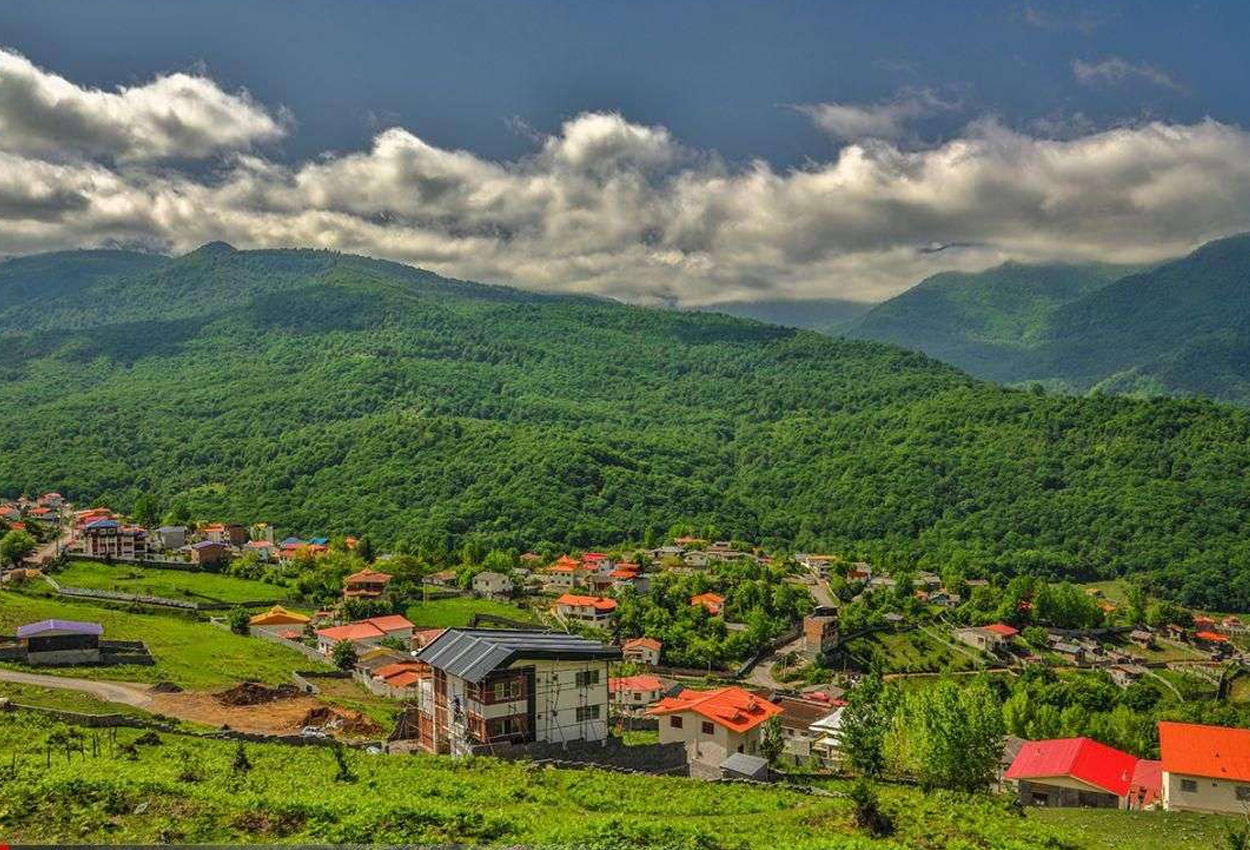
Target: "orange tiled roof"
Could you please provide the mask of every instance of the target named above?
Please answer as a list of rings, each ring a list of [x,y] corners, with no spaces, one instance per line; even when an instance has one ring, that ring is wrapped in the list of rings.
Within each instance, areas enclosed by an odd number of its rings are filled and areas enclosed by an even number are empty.
[[[718,594],[710,592],[705,592],[691,597],[690,602],[691,606],[700,605],[712,612],[724,606],[725,598]]]
[[[346,641],[353,641],[380,638],[384,636],[384,632],[376,626],[367,622],[361,622],[327,628],[317,631],[317,635],[335,642]]]
[[[269,611],[252,617],[249,621],[249,625],[301,625],[310,622],[310,617],[300,613],[290,611],[280,606],[275,605]]]
[[[626,691],[658,691],[664,689],[664,684],[658,677],[647,674],[642,674],[633,676],[608,678],[609,692]]]
[[[566,593],[556,600],[556,605],[562,605],[580,607],[592,607],[599,611],[613,611],[617,606],[617,602],[612,599],[601,597],[575,595]]]
[[[626,641],[623,645],[623,648],[628,649],[638,647],[650,649],[659,652],[662,647],[662,643],[655,639],[647,637],[641,637]]]
[[[734,685],[711,691],[684,690],[677,697],[666,697],[647,711],[647,715],[658,716],[687,712],[692,712],[736,732],[745,732],[774,716],[780,714],[782,708]]]
[[[345,580],[345,584],[360,583],[386,583],[393,577],[388,574],[382,573],[367,567],[357,573],[347,576]]]
[[[1250,782],[1250,730],[1224,727],[1161,721],[1158,725],[1162,770],[1169,773],[1245,782]]]
[[[406,629],[413,629],[414,625],[405,617],[401,615],[388,615],[365,619],[361,622],[369,624],[385,632],[396,631]]]

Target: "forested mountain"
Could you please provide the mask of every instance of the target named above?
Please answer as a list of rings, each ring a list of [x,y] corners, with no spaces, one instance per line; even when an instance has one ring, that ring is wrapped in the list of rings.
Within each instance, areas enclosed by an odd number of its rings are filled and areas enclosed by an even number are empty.
[[[1134,270],[1130,267],[1107,265],[1032,265],[1010,262],[980,273],[946,272],[934,275],[905,292],[877,306],[843,329],[849,337],[884,341],[919,350],[983,377],[1003,382],[1018,381],[1029,375],[1036,377],[1037,363],[1052,331],[1056,311],[1104,287]]]
[[[720,312],[725,314],[784,326],[801,328],[836,334],[851,322],[872,309],[872,304],[841,299],[809,299],[805,300],[761,300],[713,303],[697,308],[707,312]]]
[[[1010,263],[979,274],[939,274],[877,307],[845,329],[847,336],[904,344],[961,367],[978,376],[1006,383],[1039,382],[1060,389],[1082,393],[1094,389],[1138,395],[1200,395],[1250,405],[1250,234],[1211,242],[1186,257],[1144,271],[1114,266],[1030,266]]]
[[[202,518],[273,521],[289,532],[368,533],[381,543],[445,549],[474,536],[491,546],[597,545],[658,535],[679,521],[779,548],[843,551],[888,564],[908,559],[934,567],[1088,577],[1135,572],[1190,602],[1250,609],[1250,414],[1204,401],[1051,396],[985,384],[920,353],[715,315],[636,308],[598,299],[540,295],[443,279],[405,266],[325,252],[284,250],[239,252],[218,243],[176,259],[119,257],[111,274],[86,273],[99,254],[64,253],[0,265],[0,494],[52,487],[78,499],[103,499],[123,510],[148,491],[167,506],[182,498]]]

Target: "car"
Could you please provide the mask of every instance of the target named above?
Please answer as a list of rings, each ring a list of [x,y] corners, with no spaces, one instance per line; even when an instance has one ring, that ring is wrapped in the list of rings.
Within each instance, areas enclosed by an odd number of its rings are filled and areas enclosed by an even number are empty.
[[[315,726],[306,726],[299,733],[301,737],[310,738],[316,738],[323,739],[328,737],[326,733],[320,728]]]

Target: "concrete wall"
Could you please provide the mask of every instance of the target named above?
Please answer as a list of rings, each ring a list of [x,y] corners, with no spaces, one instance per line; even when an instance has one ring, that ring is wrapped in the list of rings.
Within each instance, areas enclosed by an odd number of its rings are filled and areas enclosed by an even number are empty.
[[[690,762],[715,767],[731,754],[740,751],[749,755],[757,755],[759,735],[758,726],[745,733],[734,732],[722,725],[707,720],[703,716],[691,711],[660,717],[659,734],[661,743],[682,743],[686,748]],[[681,728],[675,727],[672,722],[675,717],[681,719]],[[711,723],[711,733],[704,731],[703,726],[705,722]]]
[[[1243,814],[1250,811],[1250,783],[1238,782],[1164,772],[1162,776],[1163,804],[1164,808],[1171,811],[1189,811],[1213,813]],[[1186,780],[1196,783],[1196,791],[1184,791],[1182,783]],[[1237,788],[1246,788],[1247,800],[1238,800]]]

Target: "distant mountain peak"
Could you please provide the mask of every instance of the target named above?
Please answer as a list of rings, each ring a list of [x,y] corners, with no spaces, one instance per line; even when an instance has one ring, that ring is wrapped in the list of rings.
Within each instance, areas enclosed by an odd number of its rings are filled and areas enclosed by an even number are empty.
[[[209,242],[192,251],[189,255],[207,256],[216,255],[229,255],[238,253],[238,250],[227,242],[218,240]]]

